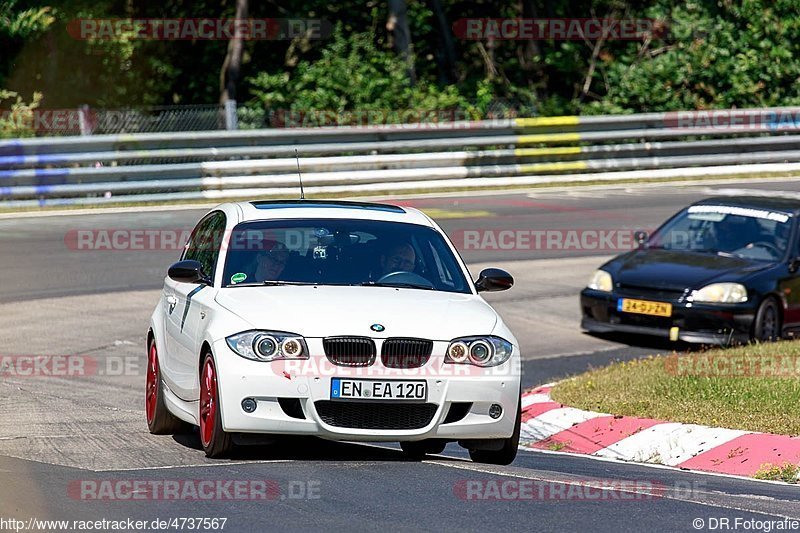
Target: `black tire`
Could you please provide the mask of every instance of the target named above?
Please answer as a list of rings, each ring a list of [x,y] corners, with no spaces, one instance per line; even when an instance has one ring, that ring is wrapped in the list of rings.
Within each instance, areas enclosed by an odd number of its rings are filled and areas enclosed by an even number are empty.
[[[217,381],[216,367],[212,354],[206,354],[201,368],[200,385],[201,390],[199,411],[200,419],[200,439],[207,458],[219,458],[227,456],[234,448],[232,435],[223,430],[221,419],[221,406],[219,398],[219,389]],[[212,378],[207,375],[210,369]]]
[[[146,380],[145,414],[150,434],[163,435],[185,432],[188,425],[171,413],[165,405],[163,387],[161,379],[159,359],[155,339],[151,337],[148,347],[148,362]]]
[[[512,463],[516,457],[519,444],[521,423],[521,397],[516,414],[514,430],[511,437],[506,439],[501,439],[503,445],[497,450],[487,450],[469,449],[469,455],[473,462],[497,465],[508,465]]]
[[[408,458],[414,460],[422,460],[426,455],[433,454],[438,454],[443,452],[447,444],[446,440],[430,439],[419,441],[408,441],[400,442],[401,449]]]
[[[769,297],[764,299],[757,311],[751,336],[753,341],[764,342],[773,342],[782,339],[782,331],[781,316],[778,304],[774,298]]]

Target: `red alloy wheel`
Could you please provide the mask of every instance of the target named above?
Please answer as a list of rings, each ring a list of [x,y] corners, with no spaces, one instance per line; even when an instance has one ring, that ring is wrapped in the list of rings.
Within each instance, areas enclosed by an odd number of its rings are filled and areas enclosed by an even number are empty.
[[[148,424],[152,425],[155,416],[160,382],[158,357],[155,342],[153,342],[150,347],[148,358],[148,365],[146,381],[146,415]]]
[[[213,361],[209,356],[204,365],[201,380],[200,409],[200,433],[203,446],[208,448],[214,436],[214,429],[218,404],[217,393],[217,378]]]

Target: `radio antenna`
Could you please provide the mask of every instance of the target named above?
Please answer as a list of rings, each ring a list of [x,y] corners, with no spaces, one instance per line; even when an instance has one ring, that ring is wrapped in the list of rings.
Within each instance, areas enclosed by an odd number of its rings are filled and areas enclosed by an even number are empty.
[[[300,170],[299,157],[297,148],[295,148],[295,152],[297,168],[298,175],[299,179],[300,187],[301,194],[300,199],[303,200],[305,199],[304,194],[301,171]]]

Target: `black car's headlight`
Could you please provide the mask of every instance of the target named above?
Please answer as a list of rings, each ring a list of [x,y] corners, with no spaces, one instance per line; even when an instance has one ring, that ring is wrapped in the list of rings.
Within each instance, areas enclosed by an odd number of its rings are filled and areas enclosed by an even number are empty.
[[[242,357],[257,361],[272,361],[278,359],[305,359],[309,357],[306,343],[303,337],[297,334],[277,331],[253,330],[232,335],[226,338],[227,345],[236,353]]]
[[[607,272],[603,270],[596,270],[593,274],[587,286],[591,289],[606,292],[611,292],[613,288],[613,283],[612,276]]]
[[[451,341],[445,356],[445,363],[468,364],[484,367],[496,366],[505,363],[510,357],[513,351],[513,345],[507,340],[494,336],[473,336],[457,338]]]
[[[742,303],[748,300],[747,290],[745,286],[737,283],[729,283],[714,283],[706,286],[698,290],[693,291],[690,297],[691,301],[703,303]]]

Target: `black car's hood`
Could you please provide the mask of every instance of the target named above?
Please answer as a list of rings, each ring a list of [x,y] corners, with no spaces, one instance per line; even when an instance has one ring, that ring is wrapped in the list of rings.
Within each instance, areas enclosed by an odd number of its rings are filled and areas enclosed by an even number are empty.
[[[683,290],[689,288],[695,289],[716,281],[732,281],[769,266],[773,263],[703,253],[654,249],[643,249],[631,252],[612,261],[609,269],[615,282],[624,285]]]

